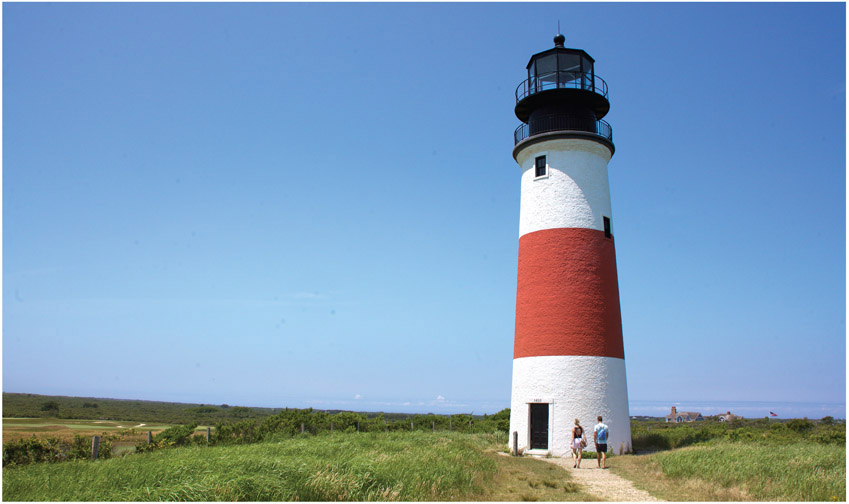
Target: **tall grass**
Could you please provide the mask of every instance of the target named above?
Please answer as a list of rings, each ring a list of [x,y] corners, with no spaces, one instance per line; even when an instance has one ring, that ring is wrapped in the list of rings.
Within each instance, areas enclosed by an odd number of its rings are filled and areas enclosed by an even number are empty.
[[[118,501],[182,500],[202,501],[233,500],[268,501],[391,500],[413,501],[460,500],[479,492],[496,471],[495,463],[482,452],[492,441],[489,436],[452,433],[435,433],[410,432],[404,433],[306,436],[248,445],[181,448],[94,462],[71,462],[59,464],[40,464],[3,470],[3,500]]]
[[[625,461],[618,472],[662,498],[676,500],[725,500],[729,499],[823,501],[846,500],[846,478],[845,459],[846,451],[845,424],[822,421],[814,422],[807,419],[796,419],[785,422],[758,419],[754,420],[736,420],[725,423],[710,421],[681,424],[654,422],[632,422],[632,440],[636,453],[662,451],[641,458],[639,465]]]
[[[677,480],[701,479],[723,487],[738,487],[755,500],[826,501],[846,501],[846,486],[845,445],[834,444],[826,445],[811,443],[778,444],[721,442],[658,453],[651,456],[650,460],[658,464],[665,476]]]
[[[795,419],[788,422],[771,422],[765,418],[755,420],[740,420],[722,423],[714,421],[706,421],[681,424],[657,422],[631,422],[632,445],[636,453],[647,451],[666,450],[685,447],[708,442],[719,442],[726,441],[750,443],[792,444],[802,442],[809,442],[813,444],[835,444],[846,445],[845,424],[815,424],[805,419]]]

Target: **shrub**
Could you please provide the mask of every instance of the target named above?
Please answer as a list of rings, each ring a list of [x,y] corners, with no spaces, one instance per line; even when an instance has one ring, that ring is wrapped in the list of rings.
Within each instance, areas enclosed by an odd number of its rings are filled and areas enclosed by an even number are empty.
[[[632,438],[632,447],[635,451],[648,450],[652,449],[657,450],[670,450],[672,447],[669,437],[663,435],[659,433],[646,433]]]
[[[227,424],[216,424],[211,440],[211,442],[218,443],[231,444],[235,443],[240,444],[252,442],[255,437],[254,433],[256,425],[256,420],[243,420],[243,421]],[[262,438],[265,434],[261,429],[257,429],[257,438]]]
[[[204,414],[215,413],[219,411],[218,407],[210,406],[198,406],[200,407],[195,407],[188,410],[190,412],[196,414]]]
[[[763,436],[752,429],[746,428],[740,428],[738,429],[729,430],[726,435],[729,440],[734,441],[745,441],[747,442],[756,440]]]
[[[814,428],[814,424],[806,418],[800,419],[793,419],[787,422],[787,427],[792,430],[796,431],[798,433],[804,433],[808,432]]]
[[[3,448],[3,467],[11,467],[43,462],[58,462],[68,460],[88,460],[91,456],[91,438],[74,435],[73,440],[69,442],[53,438],[39,439],[34,435],[28,439],[21,439],[4,443]],[[107,459],[112,457],[113,447],[113,440],[115,436],[104,434],[101,438],[98,453],[98,459]]]
[[[153,439],[156,442],[164,442],[175,445],[184,445],[188,443],[189,439],[193,434],[198,424],[191,424],[189,425],[182,425],[169,428],[157,434]]]
[[[506,408],[493,415],[492,419],[495,423],[496,430],[501,431],[508,432],[509,430],[510,412],[512,411],[508,408]]]
[[[820,430],[811,435],[811,439],[822,444],[834,444],[845,445],[846,440],[845,433],[845,429],[838,429],[831,428]]]
[[[141,442],[136,444],[136,451],[140,453],[147,452],[163,448],[175,446],[182,446],[191,443],[191,437],[194,433],[197,424],[175,426],[167,429],[154,436],[151,443]]]
[[[58,446],[58,440],[54,438],[50,438],[45,440],[40,440],[34,436],[28,439],[21,439],[5,443],[3,446],[3,467],[10,467],[40,462],[51,462],[61,460],[61,452]]]
[[[59,407],[58,401],[53,400],[49,400],[51,401],[44,402],[41,407],[41,411],[50,412],[54,414],[58,413]]]
[[[355,432],[357,429],[357,424],[364,419],[359,414],[351,412],[341,412],[332,416],[331,416],[329,421],[333,424],[334,430]]]
[[[239,418],[246,418],[251,416],[254,414],[250,408],[240,406],[237,406],[229,408],[229,415]]]

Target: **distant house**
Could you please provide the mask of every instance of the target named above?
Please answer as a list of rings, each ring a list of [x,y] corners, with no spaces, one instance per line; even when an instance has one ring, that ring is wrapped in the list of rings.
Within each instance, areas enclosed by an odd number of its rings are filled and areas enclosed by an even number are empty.
[[[731,414],[730,411],[729,411],[724,414],[717,415],[717,419],[721,422],[731,421],[737,419],[742,419],[742,417],[740,416]]]
[[[698,421],[703,421],[704,419],[702,415],[698,412],[678,412],[676,407],[672,405],[670,414],[666,415],[666,422],[674,422],[678,423]]]

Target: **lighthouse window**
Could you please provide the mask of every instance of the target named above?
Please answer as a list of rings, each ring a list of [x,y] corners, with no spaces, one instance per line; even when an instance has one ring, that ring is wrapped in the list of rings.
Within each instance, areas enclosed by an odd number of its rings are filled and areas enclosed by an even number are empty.
[[[556,53],[546,56],[537,58],[535,61],[535,73],[534,77],[539,81],[538,85],[540,90],[549,88],[550,86],[543,83],[556,83],[557,57]]]
[[[535,177],[544,177],[547,173],[546,156],[540,156],[535,159]]]
[[[605,237],[611,237],[611,222],[609,217],[604,216],[603,218],[604,226],[604,231]]]
[[[558,78],[560,87],[576,87],[573,82],[581,77],[581,63],[579,55],[565,54],[559,54],[559,66],[560,74]]]

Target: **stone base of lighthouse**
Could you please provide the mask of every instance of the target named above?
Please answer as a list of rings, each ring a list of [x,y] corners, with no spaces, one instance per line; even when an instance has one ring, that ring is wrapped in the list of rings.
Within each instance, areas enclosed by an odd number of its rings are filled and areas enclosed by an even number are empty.
[[[514,359],[509,444],[513,450],[513,431],[518,433],[518,447],[520,451],[558,456],[570,456],[571,432],[577,417],[588,436],[586,451],[595,451],[592,439],[593,427],[597,422],[596,418],[600,415],[609,428],[608,453],[623,454],[631,451],[631,434],[624,359],[608,357],[584,356],[534,356]],[[537,447],[546,444],[544,448],[532,448],[532,440]]]

